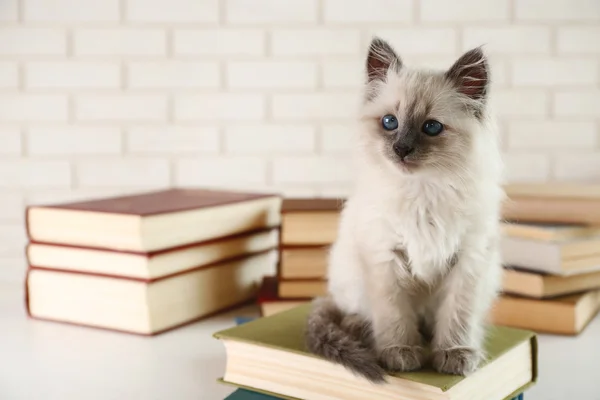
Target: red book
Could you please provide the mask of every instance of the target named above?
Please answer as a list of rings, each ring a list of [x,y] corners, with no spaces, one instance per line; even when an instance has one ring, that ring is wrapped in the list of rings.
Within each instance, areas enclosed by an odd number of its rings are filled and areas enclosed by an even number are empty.
[[[51,205],[29,206],[26,211],[28,237],[31,241],[145,253],[152,252],[271,227],[280,226],[282,198],[278,195],[202,189],[169,189],[159,191],[87,201]]]

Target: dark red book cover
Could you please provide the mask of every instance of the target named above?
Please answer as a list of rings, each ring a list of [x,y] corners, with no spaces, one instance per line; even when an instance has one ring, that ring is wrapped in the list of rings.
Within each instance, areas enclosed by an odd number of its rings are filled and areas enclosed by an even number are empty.
[[[168,189],[131,195],[111,197],[99,199],[58,204],[30,206],[27,208],[49,208],[99,212],[115,214],[122,214],[146,216],[184,211],[219,206],[269,197],[279,197],[279,195],[267,193],[254,193],[204,189],[181,188]]]

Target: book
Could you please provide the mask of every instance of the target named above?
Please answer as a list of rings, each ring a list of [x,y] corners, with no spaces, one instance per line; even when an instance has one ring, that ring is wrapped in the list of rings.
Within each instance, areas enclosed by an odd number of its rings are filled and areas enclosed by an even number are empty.
[[[330,246],[316,246],[312,247],[285,247],[281,249],[281,264],[280,277],[283,279],[322,279],[326,277],[329,252]]]
[[[141,335],[154,335],[168,331],[224,310],[253,300],[263,276],[274,274],[278,250],[272,249],[259,254],[247,255],[175,274],[154,279],[100,276],[74,271],[59,271],[45,268],[29,267],[26,280],[26,304],[28,313],[31,318],[86,326]]]
[[[579,239],[574,239],[551,241],[519,238],[503,235],[501,239],[501,252],[503,265],[515,266],[525,269],[558,275],[571,275],[600,270],[600,237],[587,237]]]
[[[503,273],[502,292],[509,294],[513,294],[525,297],[529,297],[541,299],[582,292],[596,289],[600,289],[600,271],[565,276],[561,276],[536,272],[513,267],[505,267]]]
[[[334,242],[337,237],[337,233],[341,209],[343,204],[342,200],[327,198],[310,199],[292,198],[287,198],[283,200],[281,208],[282,218],[281,222],[282,236],[282,245],[286,247],[289,246],[303,246],[328,245]]]
[[[238,389],[225,398],[225,400],[279,400],[282,398],[273,396],[263,393],[255,392],[250,390],[242,389]]]
[[[600,224],[600,185],[587,183],[565,182],[547,182],[549,183],[510,184],[505,186],[505,191],[508,199],[504,203],[502,209],[503,218],[519,222],[546,222],[596,225]]]
[[[281,397],[277,397],[262,393],[240,388],[236,390],[227,397],[226,396],[225,400],[276,400],[281,399]],[[510,400],[523,400],[524,398],[523,394],[519,394]]]
[[[311,280],[308,279],[304,280],[286,280],[280,279],[278,285],[278,295],[282,298],[313,298],[325,294],[327,290],[327,281],[323,279]]]
[[[596,200],[600,200],[600,184],[580,182],[558,181],[538,183],[513,183],[504,185],[504,190],[508,196],[513,196],[534,197],[548,199],[573,199]]]
[[[374,385],[340,366],[306,351],[304,333],[305,322],[310,308],[307,304],[290,310],[217,332],[213,335],[224,344],[227,360],[222,382],[245,389],[287,399],[344,399],[349,400],[402,398],[435,400],[440,399],[452,399],[491,400],[510,399],[523,392],[537,381],[537,338],[534,332],[506,327],[492,326],[487,327],[485,349],[488,356],[476,372],[467,377],[437,373],[427,366],[418,371],[388,374],[388,384]]]
[[[154,279],[180,273],[187,270],[213,264],[217,262],[247,254],[259,253],[269,249],[277,248],[279,244],[279,231],[276,227],[264,230],[247,232],[221,239],[214,239],[203,242],[167,249],[145,253],[128,251],[121,251],[32,242],[27,245],[26,254],[28,263],[35,267],[51,268],[57,270],[76,271],[100,275],[146,279]]]
[[[264,276],[257,298],[257,304],[259,307],[261,316],[269,316],[292,308],[310,301],[310,299],[302,298],[282,298],[278,296],[278,290],[277,288],[278,284],[277,277],[273,276]]]
[[[579,224],[556,224],[540,222],[520,223],[512,221],[504,221],[501,225],[502,233],[507,236],[519,238],[539,240],[550,241],[559,241],[563,240],[587,238],[596,236],[600,238],[600,227],[596,226],[591,226]]]
[[[500,296],[493,305],[489,317],[489,321],[494,324],[505,326],[527,329],[539,332],[567,335],[578,335],[600,311],[600,290],[586,292],[549,299],[534,299],[505,294]]]
[[[48,205],[31,205],[26,208],[26,221],[27,233],[29,241],[138,252],[151,252],[233,235],[249,231],[280,226],[282,198],[274,194],[186,188],[170,189],[94,200]]]

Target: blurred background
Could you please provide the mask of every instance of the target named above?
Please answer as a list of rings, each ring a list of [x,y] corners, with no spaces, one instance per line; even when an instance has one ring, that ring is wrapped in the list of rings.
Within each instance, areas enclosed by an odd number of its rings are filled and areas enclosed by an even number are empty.
[[[553,180],[594,181],[600,177],[600,0],[589,0],[187,0],[0,0],[0,278],[0,282],[22,283],[25,266],[24,205],[73,200],[173,186],[208,186],[275,191],[292,196],[345,196],[352,177],[349,148],[362,80],[366,47],[374,33],[391,42],[407,64],[446,68],[465,50],[483,44],[491,59],[493,87],[491,98],[499,120],[509,182],[539,182]]]

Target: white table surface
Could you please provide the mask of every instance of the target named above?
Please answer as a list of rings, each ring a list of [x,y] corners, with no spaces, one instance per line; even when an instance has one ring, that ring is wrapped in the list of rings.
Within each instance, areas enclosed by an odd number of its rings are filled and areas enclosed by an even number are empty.
[[[224,348],[220,342],[212,337],[212,332],[235,325],[233,317],[257,315],[257,309],[250,305],[159,336],[148,338],[27,319],[24,309],[22,289],[17,285],[0,285],[0,400],[221,400],[234,390],[215,381],[223,374],[225,363]],[[525,394],[525,400],[600,400],[600,317],[596,317],[584,332],[578,337],[539,335],[540,382]]]

